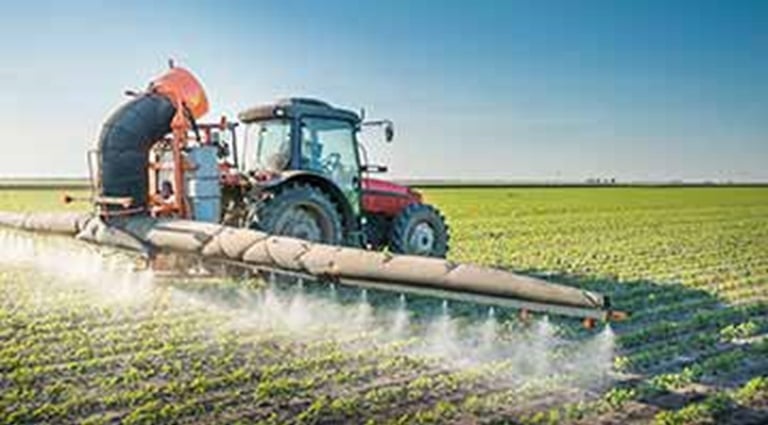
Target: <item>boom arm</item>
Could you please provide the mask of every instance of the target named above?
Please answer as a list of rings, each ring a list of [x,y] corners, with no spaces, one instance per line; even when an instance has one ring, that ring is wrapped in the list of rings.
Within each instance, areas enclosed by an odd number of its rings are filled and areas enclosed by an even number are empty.
[[[615,320],[623,317],[623,313],[612,311],[608,298],[600,294],[496,269],[467,264],[456,264],[441,259],[390,254],[343,247],[324,245],[286,237],[275,236],[247,229],[239,229],[215,224],[173,219],[155,219],[143,216],[116,218],[107,225],[97,217],[88,215],[0,213],[0,225],[35,231],[71,235],[93,243],[140,250],[146,247],[155,250],[185,254],[212,260],[235,263],[259,269],[277,270],[340,281],[352,285],[400,292],[440,296],[487,304],[510,306],[527,310],[605,320]]]

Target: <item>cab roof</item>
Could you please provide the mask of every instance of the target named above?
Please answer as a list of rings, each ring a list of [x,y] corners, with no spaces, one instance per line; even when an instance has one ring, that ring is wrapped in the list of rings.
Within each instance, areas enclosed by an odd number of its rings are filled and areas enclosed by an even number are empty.
[[[261,105],[253,107],[241,112],[238,117],[241,122],[247,123],[277,118],[292,118],[306,116],[316,116],[328,118],[340,119],[350,121],[356,124],[360,122],[359,115],[351,111],[334,107],[327,103],[318,99],[306,98],[285,98],[277,100],[274,104]]]

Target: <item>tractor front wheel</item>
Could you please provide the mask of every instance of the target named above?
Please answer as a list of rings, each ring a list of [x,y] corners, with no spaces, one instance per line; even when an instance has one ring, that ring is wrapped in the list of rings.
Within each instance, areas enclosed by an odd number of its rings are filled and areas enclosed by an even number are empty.
[[[438,210],[430,205],[416,203],[407,206],[394,218],[390,232],[389,245],[390,251],[400,254],[404,254],[445,258],[448,250],[449,235],[448,228],[443,217]]]
[[[260,205],[251,220],[251,227],[255,229],[278,235],[293,237],[326,244],[341,245],[343,238],[343,231],[341,217],[336,205],[324,192],[314,186],[299,184],[294,184],[277,191],[272,197]]]

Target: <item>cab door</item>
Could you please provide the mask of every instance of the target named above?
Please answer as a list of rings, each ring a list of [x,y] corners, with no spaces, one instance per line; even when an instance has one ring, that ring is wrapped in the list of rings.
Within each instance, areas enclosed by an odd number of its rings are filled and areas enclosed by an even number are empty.
[[[300,125],[301,129],[300,158],[300,168],[304,170],[313,171],[326,177],[335,183],[345,195],[355,215],[360,216],[360,176],[361,170],[355,142],[355,125],[347,120],[315,117],[306,117],[301,119]]]

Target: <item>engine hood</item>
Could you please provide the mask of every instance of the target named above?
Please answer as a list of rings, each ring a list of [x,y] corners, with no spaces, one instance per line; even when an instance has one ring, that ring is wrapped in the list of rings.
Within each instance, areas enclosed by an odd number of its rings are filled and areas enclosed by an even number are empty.
[[[385,194],[400,195],[404,197],[414,198],[420,202],[422,197],[419,192],[407,186],[401,185],[390,181],[372,178],[362,178],[362,189],[367,192]]]

